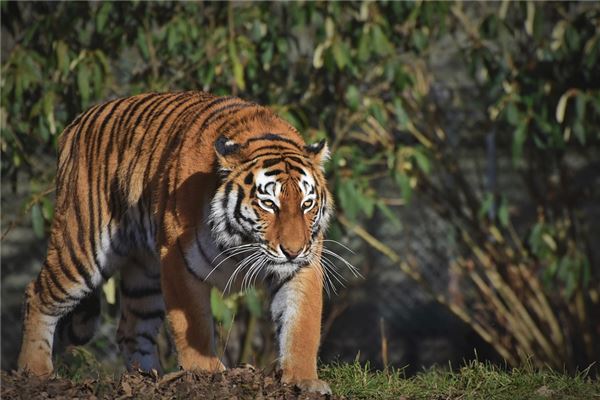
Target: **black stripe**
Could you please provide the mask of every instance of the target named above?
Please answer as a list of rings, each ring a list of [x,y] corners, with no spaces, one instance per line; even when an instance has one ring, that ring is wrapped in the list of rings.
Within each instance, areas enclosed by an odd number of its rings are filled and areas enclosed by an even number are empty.
[[[228,199],[231,192],[233,188],[233,182],[231,181],[229,181],[225,186],[223,199],[222,200],[222,206],[224,210],[227,210],[228,203]]]
[[[279,281],[273,276],[271,279],[270,291],[271,293],[271,299],[273,300],[281,289],[295,277],[295,274],[291,274],[285,278],[284,279]]]
[[[147,333],[143,332],[137,334],[136,337],[141,337],[149,341],[150,343],[155,344],[156,344],[156,342],[155,337]]]
[[[144,288],[146,287],[136,288],[127,288],[122,282],[120,289],[123,296],[129,298],[141,298],[158,295],[161,295],[162,291],[160,287],[150,287]]]
[[[274,150],[289,151],[294,150],[289,147],[285,146],[273,145],[269,145],[271,146],[262,146],[255,149],[248,155],[249,158],[254,156],[256,158],[261,156],[256,155],[257,152],[264,150]],[[282,155],[279,153],[273,153],[275,154]]]
[[[186,257],[182,246],[179,238],[176,239],[176,244],[181,257],[183,260],[186,268],[189,273],[194,277],[199,280],[204,280],[198,275],[197,275],[196,271],[193,270]]]
[[[74,283],[79,284],[80,284],[80,282],[72,273],[64,262],[61,251],[56,251],[58,258],[58,263],[60,268],[63,273],[67,278],[68,279]]]
[[[54,286],[58,288],[60,292],[62,292],[68,300],[74,301],[78,301],[82,298],[73,297],[65,288],[60,282],[54,274],[53,271],[48,268],[46,270],[45,268],[46,275],[48,275]]]
[[[67,246],[69,255],[70,256],[70,260],[78,271],[79,275],[83,277],[85,284],[90,291],[92,291],[96,288],[92,281],[92,276],[89,272],[81,263],[78,259],[76,255],[72,246]]]
[[[160,310],[145,311],[132,309],[129,309],[129,312],[135,316],[140,319],[148,320],[149,319],[156,319],[158,318],[163,319],[164,317],[164,310],[160,309]]]
[[[290,151],[289,150],[285,152],[267,152],[260,154],[253,155],[253,158],[249,160],[244,163],[255,162],[259,159],[269,156],[276,156],[282,159],[291,159],[300,163],[303,165],[308,165],[301,161],[301,157],[305,157],[298,153]]]
[[[254,225],[255,221],[244,216],[241,212],[241,207],[243,199],[244,199],[245,193],[241,185],[238,185],[238,191],[236,204],[234,212],[234,216],[240,225],[241,225],[240,219],[248,223],[252,226]]]
[[[284,161],[282,157],[277,157],[279,158],[266,159],[268,160],[263,161],[262,167],[264,168],[268,168],[280,163],[281,163]]]
[[[207,265],[210,265],[211,263],[201,244],[201,241],[200,241],[198,229],[195,229],[195,241],[199,251],[204,261]]]
[[[296,171],[302,175],[306,176],[306,174],[303,169],[300,168],[295,166],[295,165],[288,163],[287,164],[288,168]]]
[[[53,307],[63,305],[61,304],[66,302],[65,298],[58,297],[53,291],[53,286],[49,284],[47,274],[44,275],[46,275],[44,280],[45,286],[45,291],[42,293],[49,295],[53,302],[51,304]]]
[[[283,137],[277,134],[270,133],[266,133],[261,136],[251,138],[246,141],[243,146],[246,147],[252,142],[257,141],[281,141],[293,145],[297,150],[302,150],[302,146],[294,141],[288,138]]]
[[[275,169],[275,170],[268,171],[263,174],[266,176],[271,176],[278,175],[284,173],[284,171],[279,169]]]

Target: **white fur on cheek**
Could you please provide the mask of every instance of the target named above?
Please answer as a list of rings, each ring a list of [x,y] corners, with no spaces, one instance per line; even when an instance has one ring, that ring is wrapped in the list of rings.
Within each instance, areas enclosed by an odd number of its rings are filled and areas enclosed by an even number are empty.
[[[225,203],[225,192],[220,188],[215,195],[211,203],[211,207],[210,220],[213,225],[212,230],[214,238],[218,245],[225,247],[230,247],[242,244],[242,236],[231,230],[233,215],[233,211],[235,204],[232,198],[234,191],[230,193],[229,199]],[[222,207],[224,203],[228,204],[226,208]]]

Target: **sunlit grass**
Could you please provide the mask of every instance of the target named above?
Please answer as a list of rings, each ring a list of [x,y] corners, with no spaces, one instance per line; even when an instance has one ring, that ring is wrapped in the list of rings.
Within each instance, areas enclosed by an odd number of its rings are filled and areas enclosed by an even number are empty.
[[[334,394],[361,399],[475,399],[508,399],[512,400],[529,399],[600,399],[600,382],[589,377],[587,371],[582,372],[573,376],[545,369],[538,369],[528,366],[512,369],[502,369],[486,363],[473,361],[459,369],[445,370],[437,368],[423,371],[412,377],[406,378],[402,370],[378,371],[371,371],[368,366],[362,366],[358,364],[341,364],[325,365],[321,367],[321,378],[330,382]]]

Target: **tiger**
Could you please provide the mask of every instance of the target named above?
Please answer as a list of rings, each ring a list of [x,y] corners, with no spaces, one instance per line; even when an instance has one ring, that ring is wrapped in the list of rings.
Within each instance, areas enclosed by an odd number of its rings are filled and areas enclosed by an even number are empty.
[[[324,271],[321,259],[325,232],[332,214],[333,200],[326,183],[324,166],[330,154],[325,139],[308,145],[297,130],[267,107],[232,96],[216,96],[202,91],[150,93],[112,100],[93,106],[68,125],[58,139],[55,213],[50,228],[47,254],[38,276],[25,289],[22,344],[17,367],[41,377],[53,374],[53,354],[59,346],[81,345],[91,340],[99,322],[101,286],[119,271],[120,316],[115,337],[128,369],[161,370],[155,339],[166,316],[180,368],[186,370],[222,371],[225,367],[216,354],[210,299],[211,288],[237,290],[258,280],[264,281],[270,295],[270,314],[274,323],[282,381],[313,392],[332,393],[328,384],[318,378],[317,363],[323,303]]]

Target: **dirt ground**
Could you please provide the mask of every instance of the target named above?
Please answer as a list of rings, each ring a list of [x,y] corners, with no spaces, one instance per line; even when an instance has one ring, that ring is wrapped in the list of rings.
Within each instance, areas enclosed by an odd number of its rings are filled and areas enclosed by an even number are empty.
[[[44,380],[15,372],[1,372],[1,383],[0,396],[3,400],[16,399],[148,399],[296,399],[343,399],[337,396],[322,396],[317,394],[302,392],[296,387],[281,383],[277,375],[266,375],[260,371],[249,367],[232,369],[218,374],[201,373],[185,371],[174,372],[163,376],[139,373],[123,374],[119,379],[99,378],[95,379],[87,378],[72,380],[64,378],[55,378]]]

